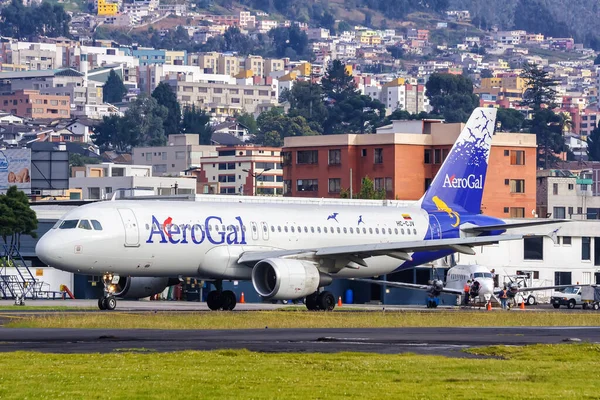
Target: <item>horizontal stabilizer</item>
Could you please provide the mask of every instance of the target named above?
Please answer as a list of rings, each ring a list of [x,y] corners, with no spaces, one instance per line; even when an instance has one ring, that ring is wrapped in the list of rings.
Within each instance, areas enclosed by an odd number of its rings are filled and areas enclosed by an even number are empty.
[[[500,224],[480,226],[475,225],[471,224],[465,224],[460,227],[461,231],[467,233],[479,233],[502,230],[521,228],[535,226],[553,224],[558,224],[568,222],[571,220],[545,220],[537,220],[521,222],[513,223]]]

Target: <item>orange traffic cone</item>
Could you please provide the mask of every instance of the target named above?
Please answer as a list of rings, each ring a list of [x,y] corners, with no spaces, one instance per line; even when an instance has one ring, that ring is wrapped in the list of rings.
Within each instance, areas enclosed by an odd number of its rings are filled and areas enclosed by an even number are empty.
[[[492,309],[492,305],[490,301],[489,300],[486,306],[486,310],[488,311],[491,311]]]
[[[339,307],[342,307],[342,300],[340,295],[338,298],[337,306]]]
[[[524,310],[525,308],[525,303],[523,302],[521,302],[519,306],[520,309]]]
[[[240,304],[245,304],[245,299],[244,292],[242,292],[240,298]]]

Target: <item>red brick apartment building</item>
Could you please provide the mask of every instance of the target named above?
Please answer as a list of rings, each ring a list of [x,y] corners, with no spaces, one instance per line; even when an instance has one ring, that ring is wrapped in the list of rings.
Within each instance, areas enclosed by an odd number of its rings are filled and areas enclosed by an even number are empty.
[[[419,200],[437,172],[464,125],[459,123],[449,124],[427,121],[397,121],[379,131],[393,133],[330,135],[286,138],[282,154],[283,165],[284,195],[300,197],[339,197],[341,189],[349,189],[351,176],[354,194],[359,191],[362,178],[367,176],[373,179],[377,189],[384,188],[388,199]],[[497,133],[493,139],[482,205],[483,213],[501,218],[516,217],[529,217],[536,206],[536,147],[535,134]]]
[[[36,119],[63,119],[70,118],[70,96],[54,95],[40,94],[39,90],[17,90],[17,91],[5,93],[0,93],[0,109],[20,117]]]

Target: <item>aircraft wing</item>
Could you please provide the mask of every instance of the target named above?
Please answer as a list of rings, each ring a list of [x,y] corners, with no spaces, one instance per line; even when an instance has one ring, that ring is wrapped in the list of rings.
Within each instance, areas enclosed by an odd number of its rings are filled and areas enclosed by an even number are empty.
[[[584,286],[588,286],[590,285],[572,284],[570,285],[557,285],[553,286],[531,287],[520,287],[515,291],[518,292],[526,292],[544,290],[555,290],[562,289],[570,287],[579,286],[579,287]],[[494,291],[494,295],[499,295],[501,293],[502,289],[498,289]],[[509,288],[509,292],[515,293],[514,289]]]
[[[361,278],[354,278],[349,280],[361,282],[376,284],[384,286],[388,286],[400,288],[407,288],[419,290],[429,291],[432,287],[430,285],[414,284],[401,282],[397,282],[381,280]],[[461,290],[449,288],[444,287],[440,292],[460,295],[465,293]]]
[[[450,250],[467,254],[475,254],[472,248],[474,246],[494,244],[501,241],[522,239],[524,235],[499,235],[497,236],[490,236],[412,241],[339,246],[324,247],[308,249],[284,250],[250,251],[242,253],[238,259],[238,263],[252,264],[267,258],[287,257],[298,258],[302,257],[315,259],[326,258],[345,257],[363,266],[367,266],[362,259],[374,256],[384,255],[405,260],[411,260],[409,253],[420,251]]]
[[[531,221],[528,221],[513,223],[500,224],[479,226],[471,224],[466,224],[460,227],[462,232],[469,233],[479,233],[499,230],[503,230],[543,225],[563,223],[571,221],[569,220],[535,220]]]

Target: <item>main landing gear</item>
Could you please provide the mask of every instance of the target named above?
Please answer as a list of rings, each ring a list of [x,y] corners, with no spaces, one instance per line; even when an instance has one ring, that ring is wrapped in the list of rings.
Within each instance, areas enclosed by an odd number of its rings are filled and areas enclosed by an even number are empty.
[[[316,292],[306,297],[306,306],[309,311],[332,311],[335,307],[336,304],[334,295],[328,291],[324,291],[320,293]]]
[[[219,310],[230,311],[234,309],[237,303],[236,296],[234,292],[229,290],[223,291],[222,288],[222,280],[219,280],[214,283],[216,290],[210,291],[207,296],[207,305],[209,309],[214,311]]]
[[[104,274],[103,276],[104,292],[103,296],[98,300],[98,306],[100,310],[115,310],[117,303],[117,301],[113,294],[115,289],[115,285],[119,280],[119,276],[110,274]]]

